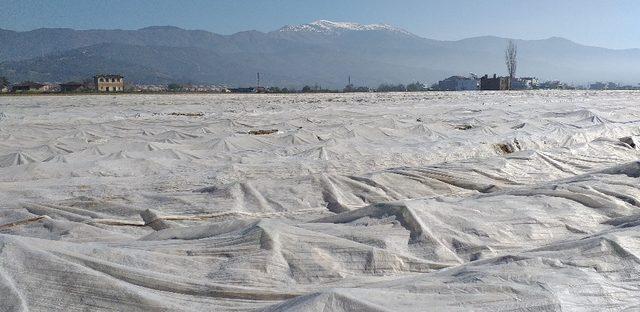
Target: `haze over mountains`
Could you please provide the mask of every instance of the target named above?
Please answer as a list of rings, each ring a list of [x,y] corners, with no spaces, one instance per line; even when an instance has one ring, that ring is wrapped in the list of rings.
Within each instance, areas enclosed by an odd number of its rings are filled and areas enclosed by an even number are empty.
[[[504,50],[508,39],[488,36],[454,41],[441,41],[422,38],[405,30],[387,25],[367,25],[318,21],[309,24],[287,26],[269,33],[254,31],[241,32],[231,35],[222,35],[200,30],[186,30],[175,27],[150,27],[137,30],[97,30],[41,29],[23,32],[0,30],[0,74],[15,82],[25,80],[60,82],[84,79],[98,73],[121,73],[131,82],[150,83],[187,82],[247,86],[255,84],[255,72],[261,72],[267,85],[298,87],[307,84],[317,84],[328,87],[343,87],[349,74],[356,85],[376,86],[383,82],[403,83],[418,81],[431,83],[455,74],[466,75],[471,72],[478,74],[505,73]],[[597,81],[612,81],[636,84],[640,81],[640,49],[616,50],[586,46],[561,38],[554,37],[543,40],[516,40],[519,50],[519,76],[536,76],[543,79],[582,83]]]

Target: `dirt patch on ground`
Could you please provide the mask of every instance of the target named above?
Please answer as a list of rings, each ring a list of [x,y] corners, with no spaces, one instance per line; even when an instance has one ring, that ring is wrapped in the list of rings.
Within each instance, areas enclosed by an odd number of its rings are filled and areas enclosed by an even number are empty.
[[[475,127],[471,125],[466,125],[466,124],[464,125],[456,125],[454,128],[458,130],[463,130],[461,131],[469,130],[475,128]]]
[[[624,137],[619,139],[621,142],[626,144],[630,147],[635,149],[636,147],[637,149],[636,139],[633,137]]]
[[[199,112],[187,113],[175,112],[171,112],[173,113],[169,113],[169,115],[174,116],[194,117],[200,117],[204,116],[204,113]]]
[[[249,131],[249,134],[252,135],[267,135],[276,133],[279,131],[276,129],[272,129],[270,130],[253,130]]]
[[[516,152],[522,150],[520,143],[517,139],[515,139],[511,142],[498,143],[493,146],[501,153],[504,154],[511,154]]]

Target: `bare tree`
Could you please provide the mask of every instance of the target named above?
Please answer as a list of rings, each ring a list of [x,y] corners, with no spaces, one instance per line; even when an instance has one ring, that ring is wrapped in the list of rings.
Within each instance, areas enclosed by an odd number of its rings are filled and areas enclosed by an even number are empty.
[[[515,43],[511,40],[510,40],[507,47],[505,51],[505,61],[509,75],[510,79],[512,80],[515,78],[517,66],[517,47]]]
[[[7,77],[0,76],[0,89],[1,89],[6,86],[8,87],[9,85],[9,81],[5,78]]]

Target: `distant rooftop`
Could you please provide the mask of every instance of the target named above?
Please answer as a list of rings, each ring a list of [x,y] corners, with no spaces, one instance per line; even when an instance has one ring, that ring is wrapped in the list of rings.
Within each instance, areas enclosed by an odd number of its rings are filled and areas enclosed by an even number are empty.
[[[19,83],[12,86],[17,87],[32,87],[39,88],[44,86],[43,84],[34,82],[21,82],[23,83]]]
[[[115,74],[99,74],[95,76],[93,77],[95,78],[125,78],[121,75]]]

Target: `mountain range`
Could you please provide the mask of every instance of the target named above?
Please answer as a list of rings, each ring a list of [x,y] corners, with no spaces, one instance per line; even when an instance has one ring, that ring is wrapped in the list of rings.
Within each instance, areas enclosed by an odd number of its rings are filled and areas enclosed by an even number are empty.
[[[355,85],[376,86],[381,83],[435,82],[452,75],[505,73],[504,50],[509,39],[489,36],[453,41],[445,41],[423,38],[400,28],[381,24],[365,25],[353,23],[341,23],[322,20],[302,25],[290,25],[271,32],[247,31],[229,35],[222,35],[200,30],[187,30],[171,26],[151,27],[135,30],[82,30],[47,28],[21,32],[0,29],[0,75],[14,82],[26,80],[56,82],[87,79],[97,73],[122,73],[129,82],[144,83],[207,83],[234,86],[255,86],[256,73],[260,71],[265,85],[292,87],[316,84],[327,87],[343,87],[350,75]],[[553,37],[545,40],[514,40],[518,47],[519,59],[518,76],[533,76],[546,80],[559,80],[577,83],[596,81],[612,81],[637,84],[640,80],[640,49],[618,50],[586,46],[561,38]]]

